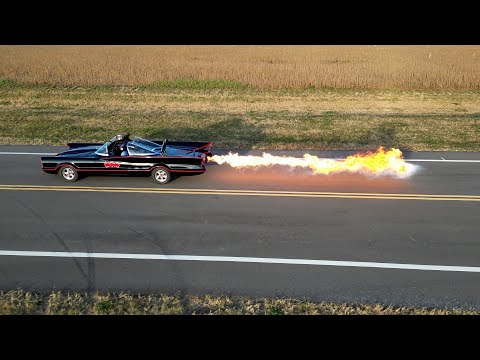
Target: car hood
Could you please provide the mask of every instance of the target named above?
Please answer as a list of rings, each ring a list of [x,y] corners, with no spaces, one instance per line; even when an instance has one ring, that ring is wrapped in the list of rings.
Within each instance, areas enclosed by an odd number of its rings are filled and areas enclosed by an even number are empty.
[[[81,157],[90,156],[94,156],[96,151],[101,146],[83,146],[85,147],[81,147],[67,150],[67,151],[57,154],[57,156]]]

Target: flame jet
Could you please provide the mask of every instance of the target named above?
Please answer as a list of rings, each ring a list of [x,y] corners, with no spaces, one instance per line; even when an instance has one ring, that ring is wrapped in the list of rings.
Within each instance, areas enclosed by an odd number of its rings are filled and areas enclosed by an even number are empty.
[[[307,154],[300,158],[281,156],[275,156],[268,153],[263,153],[263,156],[241,156],[237,154],[219,155],[212,156],[211,160],[219,164],[227,164],[235,168],[281,165],[293,167],[311,168],[314,174],[329,174],[343,172],[360,173],[370,175],[392,175],[398,177],[409,177],[413,172],[413,165],[405,163],[402,153],[399,149],[393,148],[387,151],[382,147],[379,147],[374,153],[369,152],[352,155],[343,160],[323,159]]]

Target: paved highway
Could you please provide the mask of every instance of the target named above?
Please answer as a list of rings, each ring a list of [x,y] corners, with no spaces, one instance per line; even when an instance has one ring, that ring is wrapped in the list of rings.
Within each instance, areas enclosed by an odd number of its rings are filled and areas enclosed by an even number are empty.
[[[63,183],[58,177],[41,172],[38,153],[57,153],[65,147],[0,146],[0,288],[4,290],[19,288],[41,291],[56,289],[149,292],[220,293],[255,296],[281,296],[354,303],[480,308],[480,153],[406,153],[405,158],[418,167],[410,179],[370,178],[359,175],[311,175],[307,169],[288,169],[280,167],[240,170],[209,163],[206,174],[179,178],[164,186],[157,185],[148,177],[111,177],[91,176],[72,184]],[[320,157],[343,158],[351,152],[309,152]],[[304,152],[272,152],[300,157]],[[261,150],[248,153],[261,155]]]

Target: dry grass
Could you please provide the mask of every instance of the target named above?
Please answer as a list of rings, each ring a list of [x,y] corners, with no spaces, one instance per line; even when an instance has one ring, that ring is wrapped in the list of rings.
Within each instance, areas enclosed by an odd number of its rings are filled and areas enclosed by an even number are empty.
[[[15,291],[0,291],[0,315],[23,314],[76,315],[81,314],[110,315],[193,315],[197,314],[220,315],[480,315],[479,311],[458,308],[450,309],[420,308],[376,304],[372,305],[346,304],[337,304],[329,302],[314,302],[296,299],[276,298],[251,298],[234,296],[149,294],[145,295],[122,292],[118,293],[70,293],[55,291],[49,294],[34,293],[17,290]]]
[[[38,84],[57,84],[86,86],[95,85],[129,85],[134,86],[150,84],[158,88],[209,88],[240,89],[250,86],[270,89],[295,88],[418,89],[457,90],[480,89],[480,46],[466,46],[0,46],[0,78]]]
[[[67,142],[84,141],[103,142],[119,131],[127,131],[144,138],[214,141],[214,148],[247,149],[347,149],[362,150],[380,145],[398,147],[404,150],[480,151],[480,93],[475,91],[449,92],[387,91],[382,90],[356,91],[299,91],[277,91],[273,90],[251,91],[236,90],[220,91],[183,90],[173,91],[144,90],[108,88],[104,89],[14,85],[0,86],[0,144],[49,144],[62,145]]]

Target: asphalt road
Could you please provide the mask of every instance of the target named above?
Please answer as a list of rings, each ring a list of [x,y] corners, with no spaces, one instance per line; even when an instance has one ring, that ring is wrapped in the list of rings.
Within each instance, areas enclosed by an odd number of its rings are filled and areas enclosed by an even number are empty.
[[[220,293],[255,296],[281,296],[354,303],[374,303],[436,307],[460,307],[480,309],[480,273],[471,271],[440,271],[434,266],[480,267],[480,201],[473,196],[480,196],[480,162],[452,162],[447,160],[480,160],[480,153],[405,153],[405,159],[440,160],[432,162],[412,162],[418,169],[410,179],[370,178],[359,175],[311,175],[308,170],[277,167],[252,170],[235,170],[226,165],[209,164],[206,174],[179,178],[165,186],[157,186],[149,177],[89,177],[67,186],[96,188],[113,187],[129,188],[124,192],[0,190],[0,251],[23,251],[22,256],[0,255],[0,290],[20,288],[41,291],[56,289],[149,292]],[[61,180],[40,170],[40,155],[6,155],[1,152],[57,152],[65,148],[22,146],[0,146],[0,185],[66,186]],[[464,201],[444,197],[436,201],[406,197],[395,199],[364,198],[310,197],[265,196],[256,190],[266,191],[356,193],[370,194],[463,195]],[[213,256],[230,257],[228,262],[205,257],[200,261],[150,259],[150,254],[161,255]],[[366,268],[336,263],[332,265],[288,263],[290,259],[361,262]],[[188,193],[144,192],[144,188],[163,189],[211,189],[209,194]],[[384,268],[389,264],[432,265],[430,270]],[[322,157],[342,158],[352,152],[309,152]],[[101,254],[141,254],[138,259],[110,259]],[[251,195],[229,195],[213,190],[250,190]],[[98,253],[98,257],[60,257],[73,252]],[[268,259],[274,263],[248,262],[244,257]],[[36,256],[33,251],[58,252],[63,255]],[[302,152],[275,152],[299,157]]]

